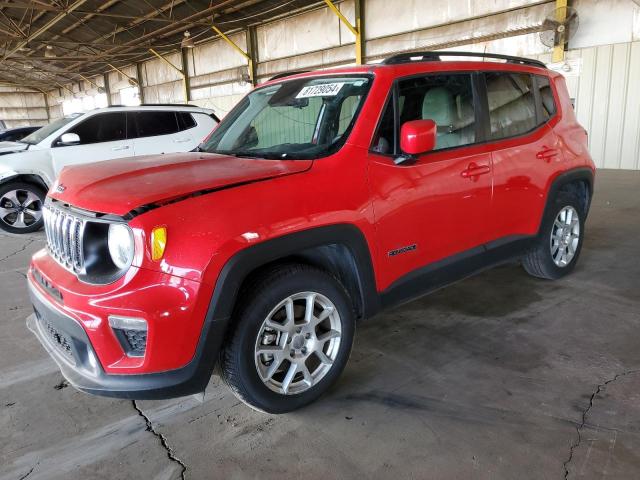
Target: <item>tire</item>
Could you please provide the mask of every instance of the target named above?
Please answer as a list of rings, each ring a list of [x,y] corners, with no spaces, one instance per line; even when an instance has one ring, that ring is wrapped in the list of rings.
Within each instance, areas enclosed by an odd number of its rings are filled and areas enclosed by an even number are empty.
[[[286,413],[300,408],[316,400],[336,381],[346,365],[352,346],[355,328],[355,315],[351,301],[344,287],[329,273],[308,265],[291,264],[274,268],[257,277],[241,294],[234,317],[234,326],[221,354],[222,377],[239,399],[253,408],[268,413]],[[313,312],[312,322],[305,323],[307,310]],[[325,317],[317,326],[311,327],[318,317]],[[313,309],[306,308],[313,303]],[[313,301],[309,300],[314,293]]]
[[[40,187],[33,184],[21,182],[8,182],[0,186],[0,229],[10,233],[19,234],[31,233],[39,230],[43,225],[42,208],[47,193]]]
[[[558,279],[568,274],[574,269],[579,257],[583,243],[585,230],[584,225],[586,215],[579,200],[575,195],[565,192],[560,192],[555,199],[545,215],[535,246],[523,257],[522,262],[524,268],[530,275],[540,278],[553,280]],[[567,256],[563,258],[563,251],[567,252]],[[566,228],[563,233],[560,228]],[[577,223],[574,219],[577,214]]]

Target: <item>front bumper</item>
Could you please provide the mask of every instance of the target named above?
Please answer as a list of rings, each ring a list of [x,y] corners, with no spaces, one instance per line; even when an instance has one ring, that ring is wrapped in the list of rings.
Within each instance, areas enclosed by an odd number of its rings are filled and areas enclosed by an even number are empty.
[[[156,399],[177,397],[202,392],[207,386],[217,358],[227,326],[227,320],[218,318],[214,321],[207,315],[193,359],[185,367],[161,372],[138,374],[111,374],[104,371],[88,336],[82,325],[51,302],[29,276],[29,292],[35,313],[27,318],[27,326],[37,337],[45,349],[57,363],[65,379],[77,389],[90,393],[105,396],[134,399]]]

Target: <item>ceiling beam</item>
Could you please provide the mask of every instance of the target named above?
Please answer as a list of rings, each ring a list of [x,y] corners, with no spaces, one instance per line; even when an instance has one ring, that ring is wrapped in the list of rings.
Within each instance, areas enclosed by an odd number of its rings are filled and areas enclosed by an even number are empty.
[[[29,41],[38,37],[49,30],[53,26],[63,19],[68,14],[86,2],[86,0],[76,0],[67,8],[65,12],[57,15],[52,19],[47,22],[41,27],[31,34],[24,40],[19,43],[3,55],[1,63],[16,52],[21,48],[27,45]]]
[[[134,49],[143,42],[148,40],[150,41],[159,37],[161,38],[181,31],[185,29],[184,25],[177,26],[173,25],[168,25],[152,31],[137,38],[129,41],[122,45],[108,50],[97,55],[96,58],[102,58],[107,57],[112,53],[122,50],[130,51]],[[181,19],[188,23],[194,22],[210,16],[221,9],[235,3],[235,0],[219,0],[216,5],[207,8],[188,17]],[[70,65],[64,69],[69,71],[79,67],[82,63]]]

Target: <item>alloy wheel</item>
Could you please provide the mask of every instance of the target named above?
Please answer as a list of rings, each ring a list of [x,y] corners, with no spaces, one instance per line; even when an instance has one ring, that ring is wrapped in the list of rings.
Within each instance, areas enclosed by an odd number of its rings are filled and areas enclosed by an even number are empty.
[[[42,217],[42,201],[34,192],[23,189],[15,189],[4,193],[0,199],[0,221],[13,228],[27,228],[39,221]]]
[[[552,227],[550,242],[551,255],[554,262],[558,267],[565,267],[570,264],[576,253],[580,239],[580,223],[578,214],[575,208],[571,206],[565,206],[558,214]]]
[[[255,344],[255,365],[260,378],[265,385],[274,392],[284,395],[298,394],[308,390],[322,380],[330,370],[338,355],[342,333],[341,319],[335,306],[328,298],[316,292],[302,292],[290,296],[281,301],[269,314],[261,325]]]

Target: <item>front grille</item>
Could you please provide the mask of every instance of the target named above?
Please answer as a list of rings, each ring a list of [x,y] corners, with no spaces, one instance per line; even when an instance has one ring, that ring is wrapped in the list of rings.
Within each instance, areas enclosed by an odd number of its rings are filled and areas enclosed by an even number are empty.
[[[58,330],[49,322],[42,317],[43,316],[35,309],[36,318],[41,324],[50,341],[54,346],[58,350],[75,363],[70,341],[67,336]]]
[[[43,213],[48,249],[51,254],[60,264],[77,273],[82,271],[84,265],[82,240],[85,224],[84,220],[68,212],[62,210],[52,205],[46,205],[43,209]]]

